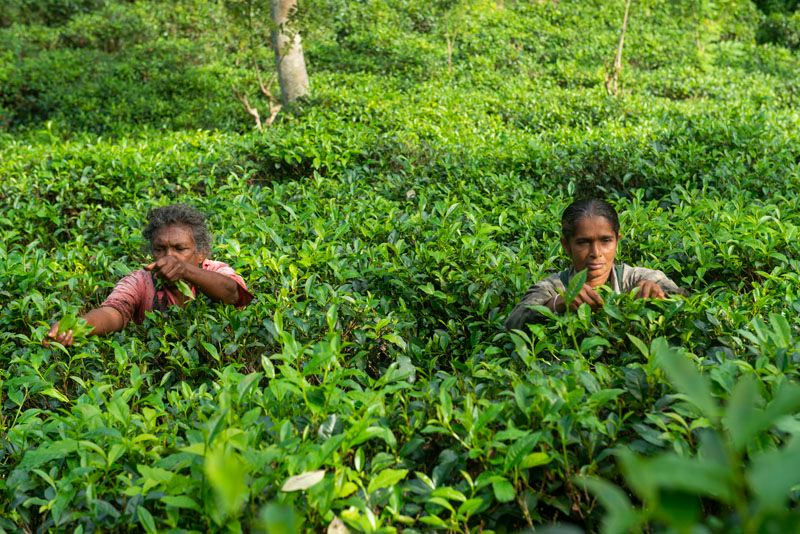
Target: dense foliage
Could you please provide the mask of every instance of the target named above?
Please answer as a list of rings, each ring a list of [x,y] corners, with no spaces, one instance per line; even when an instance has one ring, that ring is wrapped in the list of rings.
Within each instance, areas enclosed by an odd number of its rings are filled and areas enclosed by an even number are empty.
[[[0,315],[0,532],[284,532],[347,529],[366,532],[507,532],[557,522],[588,532],[791,532],[800,529],[799,369],[800,365],[800,228],[797,18],[793,2],[633,0],[619,94],[608,96],[602,80],[617,46],[624,2],[584,1],[323,0],[298,13],[313,93],[260,135],[230,89],[233,84],[259,103],[252,64],[270,72],[265,23],[243,27],[237,3],[208,0],[11,0],[0,14]],[[243,311],[197,302],[106,338],[90,338],[70,349],[41,347],[50,321],[99,305],[120,277],[147,262],[140,233],[147,209],[175,201],[189,202],[210,215],[215,257],[242,272],[258,299]],[[608,196],[622,215],[621,261],[662,269],[692,293],[659,302],[608,294],[604,309],[550,318],[526,332],[506,333],[502,322],[530,283],[567,264],[558,247],[559,214],[574,196]]]

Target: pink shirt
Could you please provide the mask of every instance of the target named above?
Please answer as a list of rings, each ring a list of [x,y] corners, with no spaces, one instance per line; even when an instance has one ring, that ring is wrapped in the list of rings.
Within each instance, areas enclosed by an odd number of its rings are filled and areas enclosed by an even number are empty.
[[[132,318],[138,325],[144,321],[146,312],[156,309],[164,309],[168,306],[177,304],[173,294],[168,290],[156,290],[151,272],[141,269],[129,274],[121,279],[101,306],[108,306],[117,310],[122,315],[125,326]],[[225,263],[206,259],[202,265],[202,269],[221,274],[232,279],[237,283],[239,290],[239,295],[235,306],[240,309],[247,305],[254,297],[250,294],[244,281],[230,266]],[[196,289],[192,286],[192,290],[196,295]]]

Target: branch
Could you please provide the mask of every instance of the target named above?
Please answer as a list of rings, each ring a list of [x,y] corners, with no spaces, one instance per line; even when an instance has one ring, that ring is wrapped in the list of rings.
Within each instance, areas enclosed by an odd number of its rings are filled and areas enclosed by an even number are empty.
[[[282,107],[282,106],[272,94],[269,88],[275,81],[277,77],[277,72],[274,72],[267,84],[264,84],[259,70],[256,67],[256,72],[259,85],[261,91],[268,98],[269,116],[264,122],[265,126],[270,126],[273,122]]]
[[[622,66],[621,62],[625,35],[628,22],[629,15],[629,11],[631,0],[627,0],[626,5],[623,21],[622,29],[619,43],[616,55],[615,60],[614,66],[617,72],[621,70]]]
[[[259,132],[263,132],[263,129],[259,113],[257,109],[249,105],[246,95],[239,92],[232,83],[231,87],[235,94],[237,98],[244,106],[248,113],[254,118],[256,122],[256,126]],[[274,118],[274,114],[270,117],[270,121],[269,125]]]
[[[629,18],[629,11],[631,0],[627,0],[625,10],[620,38],[614,61],[613,68],[610,68],[606,62],[605,86],[608,95],[616,95],[617,93],[619,75],[622,69],[622,57],[625,35]]]

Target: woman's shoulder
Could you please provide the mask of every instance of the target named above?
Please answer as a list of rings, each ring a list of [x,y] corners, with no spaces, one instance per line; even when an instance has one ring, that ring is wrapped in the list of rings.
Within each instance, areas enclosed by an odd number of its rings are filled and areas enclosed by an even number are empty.
[[[214,272],[225,271],[229,270],[233,271],[232,267],[228,264],[224,262],[209,259],[205,259],[201,266],[202,269]]]

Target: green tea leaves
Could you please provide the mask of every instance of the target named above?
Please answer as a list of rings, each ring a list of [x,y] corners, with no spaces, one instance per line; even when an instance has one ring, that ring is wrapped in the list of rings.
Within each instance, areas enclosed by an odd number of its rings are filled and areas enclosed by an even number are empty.
[[[372,493],[379,489],[394,486],[406,477],[409,471],[404,469],[399,470],[393,469],[384,469],[374,478],[370,480],[367,490],[367,493]]]
[[[658,363],[665,371],[670,379],[675,385],[676,389],[695,405],[701,413],[710,419],[715,419],[720,413],[716,402],[712,397],[709,381],[697,369],[691,361],[676,350],[668,346],[665,340],[658,339],[654,341],[651,349]]]

